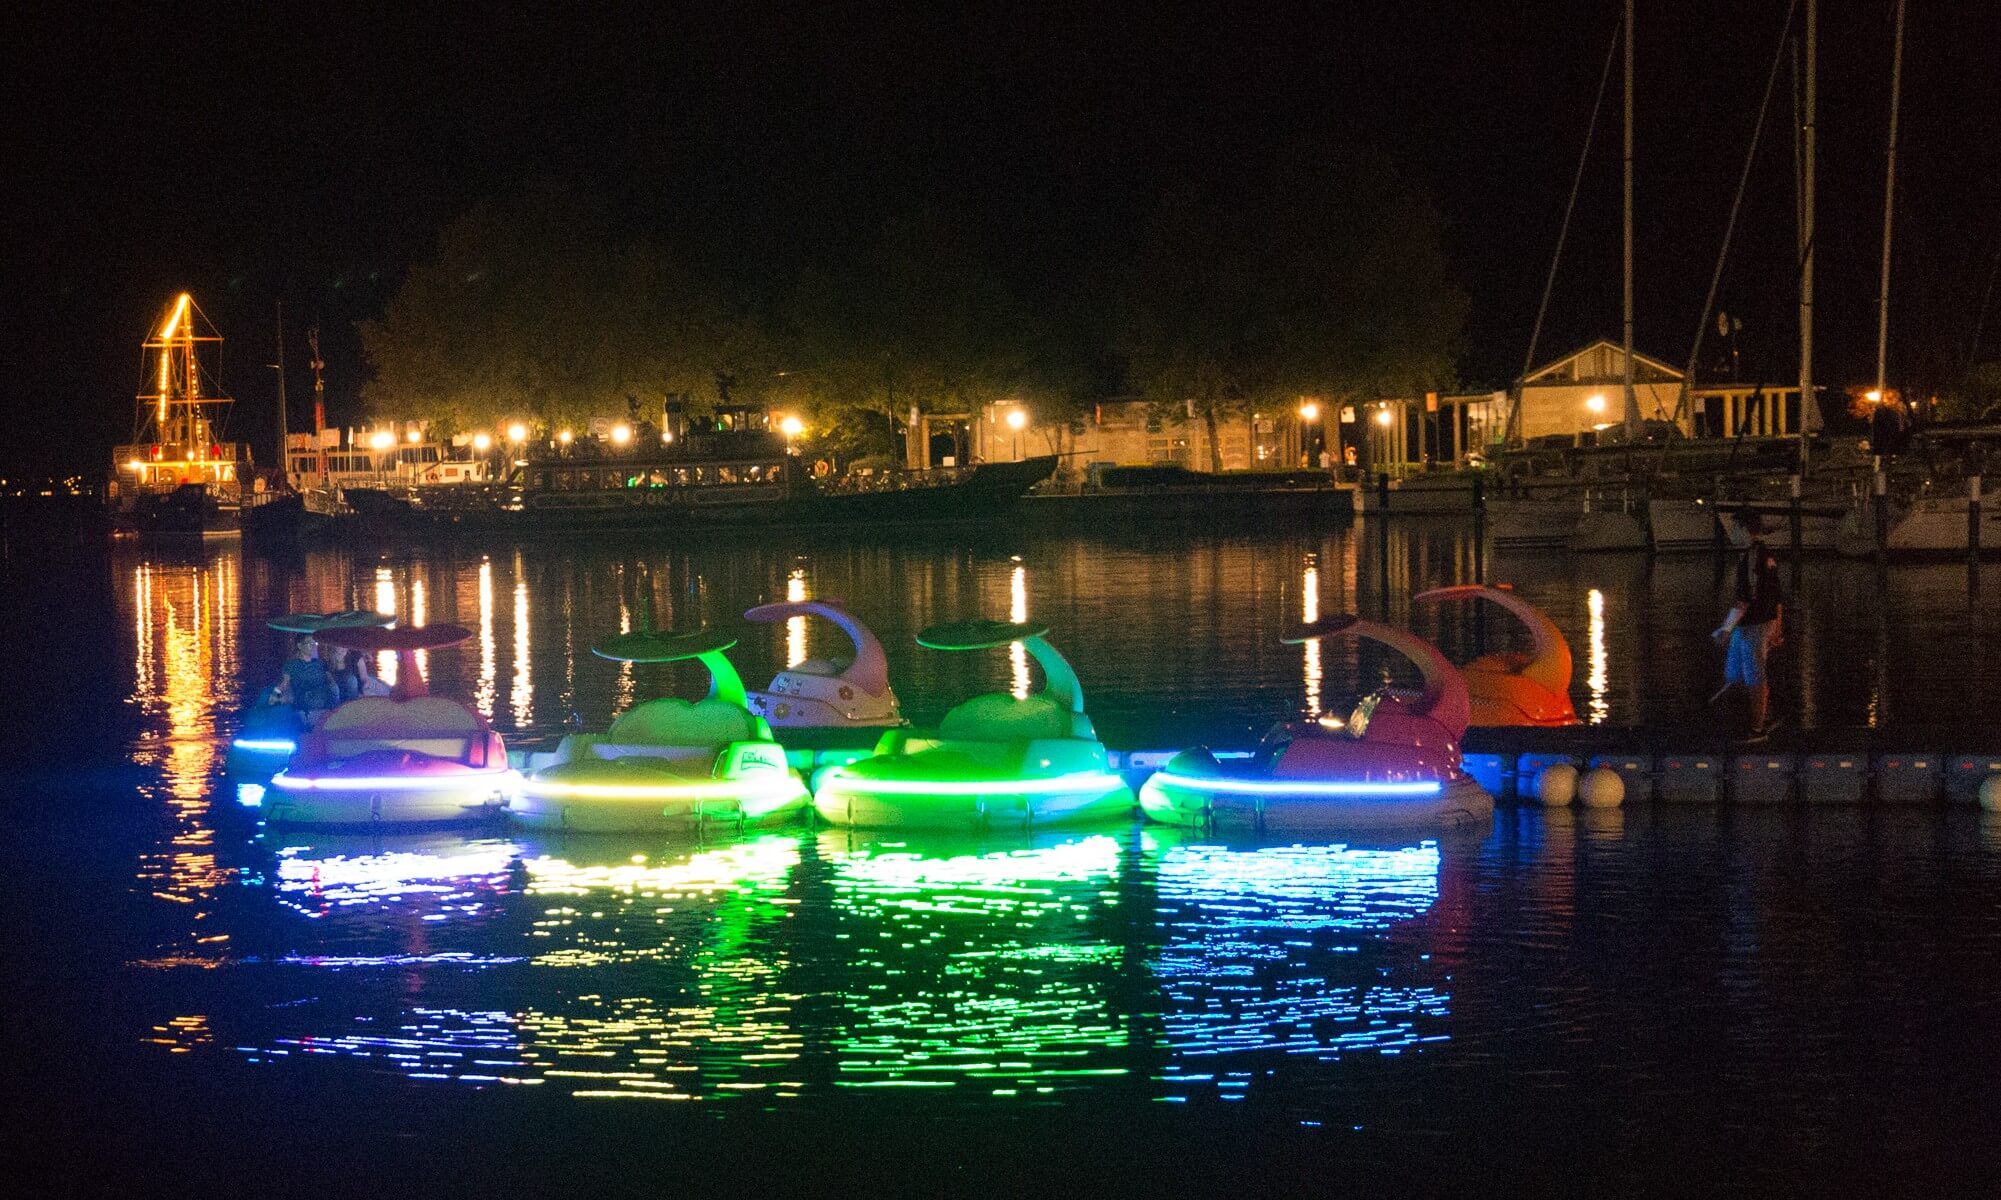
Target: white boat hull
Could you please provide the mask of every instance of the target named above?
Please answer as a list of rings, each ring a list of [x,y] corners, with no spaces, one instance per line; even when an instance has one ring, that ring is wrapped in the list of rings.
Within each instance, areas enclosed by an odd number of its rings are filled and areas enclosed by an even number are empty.
[[[1575,531],[1581,514],[1580,502],[1574,498],[1554,499],[1495,499],[1488,502],[1488,529],[1496,549],[1564,548]]]

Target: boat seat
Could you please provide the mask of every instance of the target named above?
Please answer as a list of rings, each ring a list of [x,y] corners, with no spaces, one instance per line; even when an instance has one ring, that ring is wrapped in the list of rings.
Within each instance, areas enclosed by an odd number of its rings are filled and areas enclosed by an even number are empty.
[[[412,736],[453,735],[465,739],[484,731],[484,724],[475,712],[463,705],[443,697],[421,696],[401,700],[389,697],[361,697],[340,705],[330,712],[319,727],[330,739],[345,731],[367,730],[369,736]]]
[[[1006,693],[991,693],[969,699],[948,712],[939,726],[938,737],[945,741],[983,741],[1000,742],[1071,738],[1095,739],[1095,734],[1086,715],[1073,712],[1049,696],[1039,694],[1020,699]]]
[[[358,731],[358,735],[326,739],[326,756],[333,760],[348,760],[374,751],[400,751],[455,761],[467,761],[474,740],[461,736],[408,736],[392,733],[370,734]]]
[[[838,677],[850,664],[849,662],[815,658],[810,658],[785,669],[788,673],[792,673],[825,677]]]
[[[716,746],[687,744],[665,745],[630,743],[615,743],[602,739],[592,740],[588,747],[590,755],[602,760],[639,759],[667,763],[699,763],[705,766],[714,760],[717,750]]]
[[[608,745],[676,747],[680,746],[719,747],[735,741],[762,740],[756,718],[744,708],[713,696],[693,703],[677,697],[665,697],[644,702],[628,710],[615,721],[602,740]]]

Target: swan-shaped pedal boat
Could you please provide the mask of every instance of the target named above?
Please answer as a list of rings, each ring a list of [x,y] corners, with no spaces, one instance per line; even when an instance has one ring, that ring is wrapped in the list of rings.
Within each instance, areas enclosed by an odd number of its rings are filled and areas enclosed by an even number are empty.
[[[1367,637],[1399,651],[1420,669],[1425,685],[1417,695],[1385,690],[1363,698],[1346,721],[1331,718],[1281,723],[1268,732],[1250,758],[1221,760],[1201,747],[1173,757],[1141,787],[1140,804],[1148,819],[1221,833],[1316,834],[1450,827],[1489,819],[1493,798],[1461,769],[1460,743],[1469,722],[1467,683],[1437,649],[1413,634],[1345,614],[1318,621],[1283,639],[1290,645],[1339,634]]]
[[[837,762],[853,761],[875,745],[885,731],[905,724],[896,695],[889,684],[885,651],[876,636],[835,599],[770,603],[752,608],[743,615],[750,621],[772,624],[818,616],[840,627],[854,647],[853,657],[845,664],[826,658],[809,658],[778,673],[766,688],[746,693],[751,712],[766,720],[794,764],[809,768],[831,756]]]
[[[272,701],[277,689],[262,689],[243,714],[243,719],[225,757],[225,768],[236,786],[238,800],[248,807],[260,807],[271,777],[286,766],[306,730],[294,706]],[[277,632],[295,635],[316,634],[326,629],[356,627],[385,627],[394,623],[394,617],[368,612],[351,610],[324,614],[296,613],[270,619],[266,625]]]
[[[816,775],[814,805],[823,820],[846,827],[969,830],[1035,827],[1131,817],[1135,797],[1124,779],[1110,770],[1106,752],[1085,712],[1082,691],[1072,666],[1045,640],[1046,626],[979,620],[931,626],[917,636],[919,646],[958,653],[1021,644],[1043,669],[1045,689],[1022,699],[1005,692],[975,696],[949,711],[935,730],[893,729],[883,734],[872,757],[823,769]]]
[[[711,630],[675,634],[644,629],[607,638],[592,648],[597,656],[621,662],[660,663],[696,659],[709,671],[711,686],[705,698],[694,702],[666,696],[638,704],[617,718],[605,733],[566,735],[553,753],[529,755],[529,770],[507,808],[512,819],[528,827],[602,833],[680,830],[717,822],[739,825],[770,823],[798,816],[808,803],[808,793],[764,719],[749,709],[742,680],[726,656],[736,639]]]
[[[1544,613],[1508,588],[1475,584],[1441,587],[1418,593],[1412,600],[1422,603],[1461,599],[1485,599],[1509,611],[1527,626],[1533,639],[1531,652],[1496,652],[1483,655],[1459,667],[1469,692],[1470,724],[1477,727],[1504,726],[1556,727],[1579,724],[1569,693],[1574,661],[1562,631]]]
[[[501,737],[476,710],[455,701],[430,695],[416,653],[452,646],[471,638],[472,632],[460,625],[444,624],[413,628],[323,627],[314,633],[322,643],[368,653],[393,650],[397,656],[397,679],[392,695],[353,698],[330,711],[318,728],[302,735],[297,752],[272,780],[264,807],[267,818],[274,822],[320,825],[380,825],[461,822],[496,815],[515,781]]]

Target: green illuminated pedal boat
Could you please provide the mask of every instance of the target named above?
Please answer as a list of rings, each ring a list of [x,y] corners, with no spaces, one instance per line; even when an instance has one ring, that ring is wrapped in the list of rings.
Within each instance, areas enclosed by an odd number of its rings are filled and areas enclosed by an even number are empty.
[[[1106,752],[1085,712],[1077,675],[1065,659],[1045,640],[1046,626],[978,620],[932,626],[917,636],[921,647],[952,651],[984,650],[1020,642],[1046,675],[1044,691],[1021,699],[1007,693],[979,695],[950,710],[936,730],[892,729],[881,737],[873,757],[819,771],[815,783],[815,808],[826,821],[847,827],[955,830],[1013,829],[1131,818],[1136,799],[1124,780],[1109,769]]]
[[[592,648],[597,656],[618,661],[657,663],[697,659],[711,674],[711,691],[697,702],[669,696],[640,703],[622,714],[604,734],[567,735],[554,752],[530,756],[527,775],[507,808],[514,821],[537,828],[610,833],[674,831],[716,823],[739,825],[771,823],[798,816],[808,802],[808,792],[763,720],[748,709],[744,684],[725,654],[736,640],[712,631],[675,634],[644,629],[607,638]]]

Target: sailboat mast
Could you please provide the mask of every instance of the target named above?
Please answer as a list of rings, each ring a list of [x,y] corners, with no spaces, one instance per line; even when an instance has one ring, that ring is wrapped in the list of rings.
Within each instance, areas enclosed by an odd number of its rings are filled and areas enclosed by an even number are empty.
[[[309,326],[307,334],[314,380],[314,437],[316,473],[321,484],[325,483],[327,474],[323,432],[325,416],[323,371],[325,365],[320,353],[318,324]]]
[[[1893,225],[1895,172],[1905,24],[1905,0],[1898,0],[1896,7],[1889,122],[1886,156],[1886,180],[1883,219],[1882,254],[1878,304],[1878,329],[1875,389],[1879,397],[1886,396],[1886,370],[1888,314]]]
[[[282,299],[275,301],[276,309],[276,332],[277,354],[273,369],[277,372],[278,450],[277,462],[283,479],[289,484],[290,475],[287,445],[288,437],[288,407],[286,391],[286,377],[284,357],[284,333]]]
[[[1803,119],[1801,125],[1801,202],[1799,220],[1800,269],[1800,362],[1799,373],[1801,458],[1804,463],[1807,438],[1821,428],[1820,412],[1815,401],[1813,367],[1816,161],[1817,53],[1817,0],[1805,0]]]
[[[1634,26],[1635,0],[1626,0],[1624,25],[1623,250],[1622,306],[1623,310],[1623,418],[1629,441],[1637,436],[1641,419],[1634,388],[1633,204],[1634,200],[1633,166],[1634,150],[1634,77],[1635,55]]]

